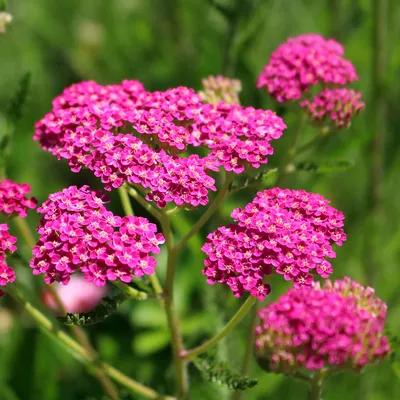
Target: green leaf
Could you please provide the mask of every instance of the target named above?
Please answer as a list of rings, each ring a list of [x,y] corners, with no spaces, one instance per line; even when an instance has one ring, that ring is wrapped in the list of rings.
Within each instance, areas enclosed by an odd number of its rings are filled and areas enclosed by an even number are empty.
[[[122,302],[128,298],[125,295],[121,294],[113,297],[104,297],[99,305],[89,312],[87,313],[69,313],[63,317],[57,317],[57,319],[66,325],[73,325],[84,326],[93,325],[99,323],[103,321],[116,311]]]
[[[134,350],[138,355],[143,356],[147,356],[155,353],[161,350],[167,346],[169,342],[170,338],[169,333],[165,330],[157,330],[153,331],[141,333],[136,336],[132,344]]]
[[[210,352],[205,355],[200,356],[193,361],[195,365],[202,373],[208,381],[222,385],[233,391],[243,391],[251,388],[258,384],[258,379],[253,379],[230,370],[226,362],[218,360],[215,352]]]
[[[335,161],[329,161],[321,162],[305,161],[294,164],[294,168],[296,172],[301,171],[309,172],[321,174],[332,173],[337,173],[346,171],[351,168],[355,166],[355,161],[340,160]]]

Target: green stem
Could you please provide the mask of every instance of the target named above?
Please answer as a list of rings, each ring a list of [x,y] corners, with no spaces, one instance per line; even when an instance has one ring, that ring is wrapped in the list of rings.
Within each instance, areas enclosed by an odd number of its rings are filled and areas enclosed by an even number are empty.
[[[162,213],[160,221],[165,238],[168,254],[166,279],[164,292],[165,296],[165,309],[167,316],[168,327],[171,333],[171,340],[173,355],[175,371],[177,398],[180,400],[185,400],[189,399],[189,387],[187,369],[187,362],[180,357],[180,355],[184,350],[178,315],[174,303],[174,286],[176,267],[179,253],[178,249],[174,246],[172,232],[169,220],[166,214]]]
[[[149,294],[145,292],[139,291],[122,282],[118,281],[112,281],[112,284],[120,289],[127,297],[138,300],[145,300],[151,298],[151,294],[149,297]]]
[[[97,374],[101,370],[110,377],[135,393],[143,396],[149,399],[159,399],[163,398],[159,393],[131,379],[105,362],[93,360],[85,348],[56,326],[50,320],[23,297],[17,290],[14,285],[9,285],[3,290],[9,295],[24,308],[24,309],[32,318],[37,323],[38,327],[64,347],[67,351],[73,354],[76,358],[87,366],[89,372],[94,372]],[[174,400],[174,398],[166,396],[164,400]]]
[[[134,213],[129,196],[125,185],[124,185],[119,188],[118,189],[119,194],[121,202],[125,215],[132,216],[134,215]]]
[[[36,241],[29,226],[24,218],[18,216],[14,218],[14,221],[16,226],[27,245],[32,250],[36,243]]]
[[[192,228],[182,239],[176,246],[176,248],[179,252],[187,243],[203,226],[209,219],[218,208],[221,202],[225,197],[229,189],[230,184],[232,183],[233,177],[233,173],[227,173],[224,184],[218,193],[214,200],[206,211],[193,226]]]
[[[130,187],[127,190],[129,194],[130,195],[140,204],[141,204],[144,209],[152,215],[158,220],[162,219],[161,218],[161,213],[158,211],[140,195],[134,188]]]
[[[322,373],[321,372],[316,371],[310,382],[310,386],[308,399],[311,400],[322,400],[323,377]]]
[[[257,324],[258,308],[259,310],[260,301],[256,301],[254,308],[251,311],[249,324],[247,334],[246,344],[246,348],[243,360],[243,363],[241,371],[242,375],[247,376],[249,373],[251,362],[253,355],[254,351],[255,329]],[[235,400],[240,400],[244,397],[244,393],[240,391],[235,394]]]
[[[186,351],[181,354],[181,358],[187,360],[191,360],[200,354],[205,352],[217,343],[223,338],[231,332],[241,321],[252,308],[256,304],[257,298],[250,295],[245,302],[237,312],[225,326],[222,330],[213,337],[201,345],[191,350]]]
[[[139,203],[147,209],[149,205],[152,208],[150,204],[145,201],[133,188],[127,189],[126,185],[122,185],[119,189],[120,196],[122,205],[125,215],[132,216],[134,215],[128,192],[132,195],[136,201],[141,202]],[[160,297],[162,296],[163,290],[161,285],[155,273],[153,275],[149,275],[149,278],[155,293]],[[151,214],[157,218],[159,218],[161,214],[160,214],[154,209],[157,214]],[[163,300],[160,300],[160,304],[163,305]]]

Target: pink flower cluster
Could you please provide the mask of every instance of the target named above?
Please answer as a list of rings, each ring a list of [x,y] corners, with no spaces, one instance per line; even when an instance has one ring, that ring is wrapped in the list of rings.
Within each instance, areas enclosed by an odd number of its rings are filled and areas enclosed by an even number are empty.
[[[329,123],[333,124],[336,129],[347,127],[350,125],[352,117],[357,114],[365,107],[365,103],[361,99],[362,94],[353,90],[345,88],[340,88],[334,89],[326,88],[321,92],[314,96],[311,101],[307,99],[301,102],[300,106],[306,110],[311,120],[312,120],[319,125]]]
[[[347,277],[345,279],[332,282],[326,281],[322,289],[317,283],[314,287],[306,287],[299,289],[291,289],[276,302],[270,304],[259,312],[260,324],[256,329],[256,353],[258,358],[268,360],[272,370],[290,375],[300,368],[305,368],[311,370],[319,370],[323,368],[350,368],[357,370],[368,364],[384,358],[390,351],[388,340],[384,335],[384,328],[386,317],[386,304],[378,298],[374,297],[374,290],[370,287],[365,288]]]
[[[216,170],[221,167],[239,174],[247,167],[257,168],[268,161],[267,156],[274,153],[269,141],[279,138],[286,127],[281,118],[272,112],[223,103],[213,104],[204,104],[201,97],[190,88],[180,87],[162,92],[147,92],[137,81],[124,81],[119,85],[102,86],[94,82],[83,82],[66,89],[53,103],[53,110],[37,123],[34,139],[39,140],[42,147],[60,158],[67,159],[73,172],[77,172],[83,167],[90,169],[103,183],[108,191],[118,187],[125,182],[139,185],[150,191],[146,198],[156,202],[159,207],[164,207],[167,202],[173,202],[180,206],[185,205],[195,206],[208,204],[208,190],[215,190],[214,181],[208,174],[210,170]],[[203,146],[208,154],[204,157],[193,155],[181,157],[189,146]]]
[[[19,184],[7,179],[2,179],[4,180],[0,180],[0,211],[8,216],[9,215],[18,215],[22,217],[27,217],[27,209],[34,209],[37,203],[36,199],[32,197],[28,198],[24,196],[30,192],[30,186],[27,184]]]
[[[14,270],[6,264],[6,256],[11,253],[15,252],[17,248],[15,245],[17,239],[8,232],[9,229],[7,224],[0,224],[0,286],[5,286],[9,283],[14,282],[16,278]],[[3,294],[3,291],[0,289],[0,298]]]
[[[349,83],[358,79],[355,68],[352,63],[343,57],[344,53],[344,49],[339,43],[332,39],[327,39],[317,34],[306,34],[291,38],[277,48],[273,53],[268,64],[264,68],[263,72],[259,76],[257,86],[258,88],[265,87],[269,94],[274,98],[280,102],[292,100],[298,100],[310,87],[320,83],[327,84],[344,85]]]
[[[216,104],[221,101],[222,101],[228,104],[240,104],[239,96],[238,95],[242,89],[240,80],[233,79],[219,75],[215,77],[210,76],[202,80],[203,89],[198,93],[206,103]]]
[[[133,275],[140,277],[146,274],[153,274],[157,262],[149,253],[160,253],[159,244],[165,242],[162,234],[157,233],[157,227],[144,218],[129,216],[121,218],[106,209],[101,198],[87,186],[79,188],[73,186],[51,195],[37,210],[43,214],[38,230],[40,238],[33,250],[33,257],[30,264],[34,274],[44,274],[46,283],[59,282],[63,284],[68,284],[71,275],[79,270],[83,272],[86,280],[93,283],[97,286],[104,286],[108,280],[120,280],[126,283],[130,282]]]
[[[85,313],[90,311],[102,301],[102,298],[106,296],[108,291],[106,287],[98,287],[87,281],[82,276],[74,275],[66,286],[60,285],[55,286],[59,298],[64,306],[67,313]],[[46,306],[55,311],[59,311],[57,304],[51,292],[47,288],[41,295],[43,301]]]
[[[238,298],[246,291],[262,300],[270,291],[269,285],[264,282],[264,276],[272,273],[273,269],[285,279],[294,281],[294,287],[311,286],[313,282],[313,274],[326,278],[332,273],[332,265],[325,259],[336,257],[332,247],[333,242],[340,246],[347,237],[342,229],[344,217],[342,213],[328,205],[329,201],[319,195],[300,190],[292,190],[275,188],[258,193],[256,198],[243,209],[235,209],[231,215],[237,224],[221,227],[207,237],[207,241],[202,249],[207,255],[203,272],[209,284],[220,283],[227,284]]]

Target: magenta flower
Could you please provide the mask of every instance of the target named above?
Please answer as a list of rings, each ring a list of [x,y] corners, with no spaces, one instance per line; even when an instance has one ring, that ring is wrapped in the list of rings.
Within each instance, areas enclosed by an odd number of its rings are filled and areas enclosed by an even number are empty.
[[[333,39],[326,39],[317,34],[306,34],[294,38],[290,38],[273,52],[268,64],[264,68],[263,72],[258,76],[257,88],[265,88],[271,96],[280,102],[300,99],[305,92],[311,87],[319,83],[326,84],[344,85],[349,83],[358,79],[355,68],[350,61],[343,58],[344,50],[342,46]]]
[[[107,296],[107,291],[106,287],[100,287],[93,285],[85,280],[82,276],[76,275],[71,277],[69,284],[65,286],[61,285],[57,285],[56,288],[57,293],[67,313],[83,313],[88,312],[98,305],[101,301],[103,297]],[[42,300],[46,306],[55,311],[59,311],[56,302],[51,293],[46,289],[42,294]]]
[[[69,283],[71,275],[78,271],[83,271],[86,281],[92,282],[97,286],[104,286],[108,280],[120,280],[126,283],[131,281],[133,275],[140,277],[146,274],[153,274],[156,263],[150,253],[160,253],[159,245],[164,243],[164,237],[157,231],[157,227],[144,218],[128,216],[122,218],[114,215],[106,209],[102,198],[87,186],[79,188],[73,186],[62,191],[50,195],[38,210],[43,216],[37,230],[41,236],[33,251],[33,257],[30,264],[34,274],[44,274],[46,283],[59,282],[65,285]]]
[[[6,256],[14,252],[18,249],[15,245],[17,239],[8,232],[9,229],[7,224],[0,224],[0,286],[5,286],[9,283],[15,282],[16,278],[15,271],[10,267],[6,263]],[[0,298],[3,294],[3,291],[0,290]]]
[[[264,276],[274,272],[283,275],[284,279],[293,281],[295,287],[312,286],[314,274],[326,278],[333,272],[331,265],[326,259],[336,257],[332,247],[335,242],[339,247],[346,238],[343,228],[344,215],[329,205],[329,201],[319,195],[300,190],[294,190],[274,188],[257,194],[256,198],[243,209],[235,209],[231,215],[237,224],[221,227],[207,237],[207,241],[202,249],[207,255],[203,272],[209,284],[220,283],[227,284],[232,290],[238,298],[246,291],[262,300],[270,291],[269,285],[264,282]]]
[[[0,180],[0,211],[7,216],[19,215],[21,217],[27,217],[27,209],[34,209],[37,203],[36,199],[32,197],[25,197],[30,191],[30,186],[27,184],[19,184],[7,179]]]
[[[255,349],[257,357],[261,360],[269,360],[269,369],[290,375],[300,368],[305,368],[309,370],[319,370],[323,368],[331,368],[338,369],[342,368],[358,370],[366,365],[382,359],[390,352],[390,346],[384,334],[387,307],[385,303],[374,295],[374,290],[369,287],[365,288],[347,277],[342,280],[326,281],[321,289],[318,283],[311,287],[305,287],[298,289],[290,289],[287,293],[280,297],[276,303],[271,303],[259,312],[260,324],[256,329]]]
[[[192,89],[180,87],[162,92],[146,92],[137,81],[125,81],[120,85],[101,86],[93,82],[84,82],[70,87],[54,100],[52,111],[36,124],[35,140],[39,140],[42,147],[60,158],[67,159],[73,172],[78,172],[82,168],[88,168],[101,180],[107,190],[118,188],[125,182],[141,186],[149,191],[147,198],[162,208],[170,201],[179,206],[195,207],[207,204],[209,191],[215,191],[215,181],[208,173],[221,167],[239,174],[247,168],[256,168],[268,162],[267,156],[274,154],[270,141],[279,138],[286,127],[282,120],[272,112],[220,102],[216,104],[204,104],[201,97]],[[203,147],[208,155],[203,158],[197,155],[183,156],[188,146]]]
[[[344,88],[336,89],[331,89],[327,88],[313,97],[311,101],[306,99],[300,103],[300,106],[305,109],[310,119],[318,125],[332,125],[337,129],[350,126],[352,117],[358,114],[365,107],[365,103],[361,99],[362,94],[353,90]]]

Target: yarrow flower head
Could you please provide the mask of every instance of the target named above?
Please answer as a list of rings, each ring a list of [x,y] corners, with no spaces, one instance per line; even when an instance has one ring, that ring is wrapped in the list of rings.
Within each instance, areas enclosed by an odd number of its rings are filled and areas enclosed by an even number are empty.
[[[333,282],[328,280],[322,287],[317,283],[312,287],[305,287],[298,289],[291,289],[274,303],[270,304],[259,312],[260,324],[256,329],[255,349],[261,365],[266,360],[270,370],[290,375],[302,368],[310,370],[350,368],[357,371],[366,365],[382,359],[390,352],[390,346],[384,334],[387,305],[374,295],[374,290],[369,287],[365,288],[347,277]]]
[[[344,85],[349,83],[358,79],[355,68],[352,63],[343,57],[344,53],[343,46],[333,39],[327,39],[317,34],[306,34],[291,38],[277,48],[273,53],[268,64],[264,68],[258,79],[257,87],[260,88],[264,87],[272,97],[281,102],[300,99],[305,92],[311,87],[319,83],[326,84]]]
[[[5,286],[9,283],[15,282],[16,278],[15,271],[10,267],[6,263],[6,257],[11,253],[15,252],[17,248],[15,245],[17,239],[8,232],[9,229],[7,224],[0,224],[0,287]],[[0,289],[0,298],[3,294],[3,291]]]
[[[256,198],[243,209],[235,209],[231,215],[236,223],[221,227],[207,236],[207,241],[202,249],[207,255],[203,272],[209,284],[220,283],[227,284],[238,298],[246,291],[262,300],[270,291],[270,286],[264,282],[264,277],[274,272],[283,275],[284,279],[293,281],[295,287],[312,286],[314,274],[326,279],[333,271],[332,266],[326,259],[337,256],[332,248],[333,244],[341,245],[346,238],[343,228],[344,215],[329,205],[329,201],[320,195],[304,191],[275,188],[258,193]]]
[[[67,313],[84,313],[88,312],[98,305],[108,292],[106,287],[100,287],[96,286],[91,283],[86,281],[84,277],[79,275],[73,275],[67,286],[59,285],[55,288],[59,297]],[[55,311],[59,311],[55,300],[50,291],[46,290],[42,294],[42,300],[46,306]]]
[[[156,262],[151,253],[160,253],[159,245],[165,241],[161,233],[157,233],[157,226],[151,223],[145,218],[129,216],[121,218],[106,209],[101,198],[87,186],[79,188],[73,186],[51,195],[37,210],[43,215],[38,230],[40,238],[33,250],[33,257],[30,264],[34,274],[44,274],[46,283],[59,282],[65,285],[70,281],[70,276],[77,271],[83,272],[86,280],[93,283],[97,286],[104,286],[108,280],[112,281],[117,280],[127,283],[131,281],[133,275],[138,277],[153,274]]]
[[[27,209],[34,209],[37,203],[36,199],[32,197],[25,197],[30,191],[30,186],[27,184],[19,184],[7,179],[2,179],[4,180],[0,180],[0,212],[8,216],[11,215],[18,215],[21,217],[27,217]]]
[[[332,125],[337,129],[347,127],[350,125],[352,117],[358,114],[365,107],[365,103],[361,99],[362,94],[353,90],[345,88],[340,88],[334,89],[326,88],[321,92],[314,96],[311,101],[307,99],[301,102],[300,106],[305,109],[310,119],[317,125]]]
[[[161,92],[147,92],[138,81],[124,81],[119,85],[102,86],[94,82],[84,82],[71,86],[53,101],[53,110],[37,123],[34,139],[40,141],[41,146],[59,158],[67,159],[73,172],[77,172],[82,168],[87,168],[100,178],[107,191],[117,188],[126,182],[141,186],[148,191],[147,200],[153,201],[161,208],[171,201],[178,205],[195,207],[207,204],[209,191],[215,191],[215,180],[207,174],[221,167],[239,174],[249,167],[257,168],[268,161],[267,156],[274,153],[270,141],[279,138],[286,127],[281,118],[272,112],[221,102],[217,104],[204,104],[200,96],[192,89],[180,87]],[[208,154],[202,158],[197,155],[184,156],[188,146],[204,147]]]
[[[219,75],[215,77],[210,76],[202,80],[202,85],[203,87],[199,94],[204,101],[211,104],[216,104],[221,101],[222,101],[228,104],[240,104],[239,96],[237,95],[242,91],[241,81]]]

